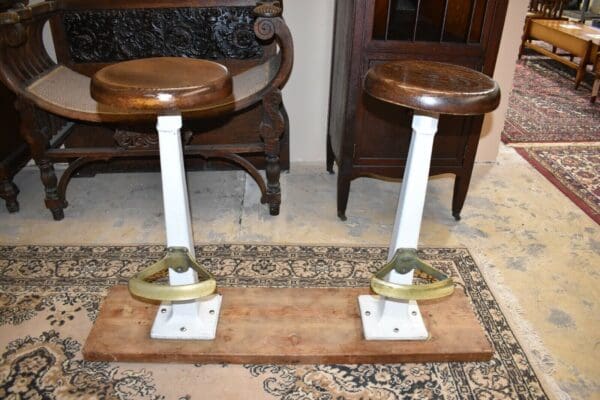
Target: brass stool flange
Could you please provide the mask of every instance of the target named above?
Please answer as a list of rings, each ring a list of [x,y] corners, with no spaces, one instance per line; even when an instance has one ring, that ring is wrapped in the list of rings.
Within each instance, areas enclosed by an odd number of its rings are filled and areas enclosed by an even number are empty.
[[[129,289],[132,294],[145,299],[161,301],[183,301],[194,300],[214,294],[216,289],[216,281],[211,273],[202,267],[193,259],[190,256],[186,247],[169,247],[165,257],[149,267],[140,272],[129,281]],[[161,273],[169,270],[170,268],[179,273],[184,272],[191,268],[198,274],[198,282],[194,284],[172,286],[153,283],[149,279]]]
[[[454,290],[454,283],[452,278],[418,258],[414,249],[398,249],[391,260],[381,269],[374,274],[371,280],[371,288],[377,294],[390,298],[400,300],[420,300],[435,299],[447,296],[452,294]],[[401,274],[405,274],[416,269],[436,279],[433,283],[418,285],[405,285],[397,284],[387,281],[386,276],[393,270]]]

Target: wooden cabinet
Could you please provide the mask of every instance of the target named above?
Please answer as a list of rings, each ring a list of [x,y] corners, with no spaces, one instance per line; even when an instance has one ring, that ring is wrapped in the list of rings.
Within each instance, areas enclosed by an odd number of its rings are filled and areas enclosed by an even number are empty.
[[[491,76],[494,71],[508,0],[336,0],[333,60],[327,150],[327,169],[332,172],[334,161],[338,166],[337,204],[339,217],[344,220],[351,182],[354,178],[363,177],[402,179],[410,139],[412,111],[380,102],[369,97],[363,92],[362,83],[368,69],[378,63],[394,60],[415,59],[448,62],[467,66]],[[469,117],[449,116],[443,115],[440,120],[439,132],[435,139],[431,165],[431,175],[450,173],[455,175],[452,215],[459,220],[470,180],[483,120],[483,116]]]

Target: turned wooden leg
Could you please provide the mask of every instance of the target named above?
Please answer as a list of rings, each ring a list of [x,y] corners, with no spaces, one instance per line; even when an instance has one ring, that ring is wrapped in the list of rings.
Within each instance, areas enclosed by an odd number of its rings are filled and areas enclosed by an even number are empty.
[[[31,151],[32,157],[35,161],[40,171],[40,177],[45,189],[45,205],[52,213],[54,220],[62,220],[64,217],[64,208],[68,205],[59,194],[57,187],[58,182],[52,162],[45,156],[45,152],[49,145],[49,139],[51,134],[47,132],[48,127],[42,128],[43,124],[40,120],[43,116],[41,111],[36,110],[35,106],[23,100],[19,99],[16,103],[17,109],[20,113],[20,133],[24,139],[29,145]]]
[[[579,89],[578,88],[581,82],[585,76],[586,70],[586,66],[590,63],[590,59],[592,52],[592,42],[590,41],[587,46],[585,53],[581,58],[579,66],[577,70],[575,81],[575,89]]]
[[[266,167],[267,185],[267,193],[270,215],[277,216],[280,212],[281,197],[280,178],[280,169],[279,156],[274,154],[267,154],[266,159],[267,163]]]
[[[337,188],[337,209],[338,217],[343,221],[347,221],[346,211],[349,195],[351,179],[340,171],[338,175]]]
[[[18,188],[11,180],[7,179],[0,180],[0,198],[4,199],[7,210],[11,213],[19,212],[19,204],[17,200],[17,196],[19,192]]]
[[[456,221],[460,221],[461,217],[460,215],[465,202],[467,193],[469,187],[471,176],[470,172],[463,175],[457,175],[455,179],[453,195],[452,204],[452,214]]]
[[[57,184],[58,182],[53,165],[48,159],[37,159],[35,161],[40,171],[40,177],[45,189],[45,205],[51,212],[54,220],[62,220],[64,217],[64,208],[66,207],[66,203],[59,195],[57,188]]]
[[[270,215],[279,215],[280,210],[281,198],[280,173],[281,173],[280,158],[280,139],[284,132],[285,128],[285,121],[280,109],[282,102],[281,91],[277,89],[265,95],[263,99],[264,112],[262,121],[260,127],[260,133],[265,145],[267,188],[267,201],[269,204]]]
[[[327,170],[330,174],[334,174],[333,167],[335,159],[335,156],[332,148],[331,139],[330,135],[328,133],[327,137],[326,162],[326,166]]]

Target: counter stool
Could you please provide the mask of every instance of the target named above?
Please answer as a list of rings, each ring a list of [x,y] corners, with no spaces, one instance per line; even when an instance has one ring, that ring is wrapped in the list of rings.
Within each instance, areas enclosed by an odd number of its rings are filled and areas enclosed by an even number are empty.
[[[396,61],[378,65],[369,70],[364,81],[364,88],[367,94],[382,101],[413,109],[412,136],[388,256],[388,263],[371,278],[371,288],[378,296],[358,296],[364,335],[367,340],[424,340],[428,338],[428,333],[415,300],[440,298],[452,294],[454,286],[451,278],[417,258],[416,252],[422,219],[433,144],[440,114],[467,115],[478,115],[492,111],[499,105],[500,90],[496,82],[482,73],[458,65],[426,61]],[[419,270],[435,279],[433,283],[413,285],[414,270]]]
[[[215,293],[216,281],[210,273],[195,262],[193,237],[180,131],[182,124],[181,111],[199,106],[219,103],[232,94],[232,80],[227,68],[217,63],[198,59],[164,57],[128,61],[105,67],[96,73],[91,82],[91,96],[100,103],[132,110],[144,110],[156,113],[167,243],[167,254],[163,259],[141,272],[129,281],[129,290],[135,296],[151,300],[166,302],[160,306],[151,331],[151,338],[176,339],[214,339],[220,310],[221,296]],[[161,285],[151,280],[168,270],[169,285]]]

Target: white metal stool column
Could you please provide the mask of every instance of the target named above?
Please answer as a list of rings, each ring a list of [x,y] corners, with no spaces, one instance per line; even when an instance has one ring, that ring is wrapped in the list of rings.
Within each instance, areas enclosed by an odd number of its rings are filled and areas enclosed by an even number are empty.
[[[496,83],[488,77],[476,71],[463,67],[449,64],[423,61],[398,61],[377,65],[368,71],[364,84],[365,92],[382,101],[411,108],[415,111],[412,123],[412,134],[389,252],[387,264],[371,278],[371,288],[377,295],[358,296],[364,335],[367,340],[424,340],[428,338],[428,332],[416,301],[443,297],[452,294],[454,289],[452,279],[419,259],[416,254],[422,219],[434,139],[437,129],[440,114],[471,115],[482,114],[497,108],[501,94]],[[434,282],[421,285],[413,285],[414,270],[419,270],[434,278]]]
[[[162,186],[167,243],[167,253],[164,258],[140,272],[129,281],[129,291],[133,296],[161,302],[149,336],[158,339],[199,339],[210,340],[215,338],[221,303],[221,295],[216,294],[216,282],[212,274],[195,261],[189,199],[186,181],[181,136],[182,117],[179,111],[213,104],[218,104],[232,94],[232,79],[226,67],[217,63],[204,60],[164,57],[128,61],[106,67],[94,74],[91,85],[91,95],[98,102],[121,108],[142,111],[157,115]],[[157,276],[168,271],[169,285],[164,285],[154,282]]]
[[[157,127],[159,142],[162,186],[167,244],[167,248],[186,248],[190,257],[195,258],[189,200],[185,172],[180,129],[182,125],[181,115],[158,116]],[[222,296],[217,293],[200,299],[177,302],[167,302],[161,304],[151,331],[151,337],[161,339],[211,339],[215,338]],[[169,282],[171,286],[198,284],[198,273],[190,267],[184,272],[178,272],[169,267]]]
[[[412,125],[413,132],[400,193],[392,237],[388,254],[388,262],[392,260],[398,249],[417,249],[426,192],[434,137],[437,132],[438,115],[421,115],[415,114]],[[367,340],[424,340],[428,338],[428,334],[417,304],[415,300],[400,300],[379,296],[359,295],[359,301],[364,335]],[[391,270],[386,278],[389,282],[402,285],[412,285],[414,270],[402,275],[395,270]]]

